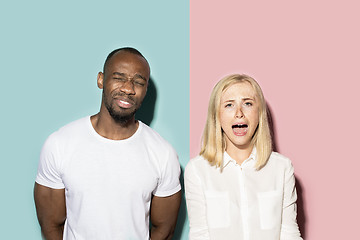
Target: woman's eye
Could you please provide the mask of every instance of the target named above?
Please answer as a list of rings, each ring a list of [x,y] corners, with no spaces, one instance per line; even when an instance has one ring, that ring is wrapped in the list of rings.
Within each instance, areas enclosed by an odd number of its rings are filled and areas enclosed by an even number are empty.
[[[245,102],[244,105],[247,106],[251,106],[254,105],[250,102]]]
[[[225,108],[231,107],[232,105],[233,104],[229,103],[225,105]]]

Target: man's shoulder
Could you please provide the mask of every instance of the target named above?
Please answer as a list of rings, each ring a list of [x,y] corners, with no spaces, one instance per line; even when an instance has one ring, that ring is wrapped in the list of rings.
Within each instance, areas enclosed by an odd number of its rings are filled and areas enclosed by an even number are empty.
[[[86,131],[86,119],[90,119],[87,117],[69,123],[59,129],[48,136],[43,145],[40,158],[49,159],[54,157],[59,160],[58,156],[64,157],[64,154],[70,153],[74,150],[76,150],[78,145],[88,138],[85,133]]]
[[[170,143],[164,138],[155,130],[149,126],[144,123],[143,124],[140,120],[139,123],[139,124],[143,125],[140,127],[142,128],[141,133],[143,138],[146,138],[143,140],[145,140],[150,143],[157,145],[167,146],[172,147]]]
[[[177,153],[174,147],[166,140],[156,131],[150,127],[145,124],[140,122],[141,126],[140,136],[136,138],[140,140],[142,146],[146,148],[149,155],[160,166],[167,166],[166,162],[170,162],[173,167],[179,166],[178,157]]]
[[[84,132],[87,128],[87,126],[90,120],[89,121],[89,116],[76,120],[71,122],[63,126],[54,132],[49,136],[49,139],[67,140],[79,135],[79,133]]]

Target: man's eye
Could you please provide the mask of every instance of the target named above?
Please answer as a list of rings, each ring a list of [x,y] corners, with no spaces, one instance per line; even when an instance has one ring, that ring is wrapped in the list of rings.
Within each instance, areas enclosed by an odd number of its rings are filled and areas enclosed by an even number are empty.
[[[125,79],[123,78],[114,78],[115,80],[120,81],[125,81]]]
[[[145,86],[145,84],[144,83],[139,81],[135,81],[134,83],[139,86]]]

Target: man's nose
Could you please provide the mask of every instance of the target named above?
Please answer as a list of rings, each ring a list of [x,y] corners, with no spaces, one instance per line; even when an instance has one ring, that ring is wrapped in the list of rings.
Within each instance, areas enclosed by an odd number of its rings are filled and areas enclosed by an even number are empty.
[[[128,95],[133,95],[135,94],[134,85],[133,81],[129,80],[127,81],[125,81],[122,85],[120,89],[120,90]]]

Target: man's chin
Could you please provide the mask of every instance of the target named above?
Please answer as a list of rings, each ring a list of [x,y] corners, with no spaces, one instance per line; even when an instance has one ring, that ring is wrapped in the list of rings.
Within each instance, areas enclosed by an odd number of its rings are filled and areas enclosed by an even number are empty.
[[[110,106],[106,106],[107,109],[110,115],[113,119],[114,121],[122,124],[126,123],[134,118],[137,108],[132,108],[124,109],[126,108],[117,109],[116,110],[114,106],[108,107]]]
[[[119,123],[126,123],[131,120],[134,119],[135,114],[135,110],[134,112],[132,112],[128,114],[111,113],[110,111],[110,114],[111,116],[114,120],[115,121]]]

